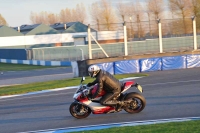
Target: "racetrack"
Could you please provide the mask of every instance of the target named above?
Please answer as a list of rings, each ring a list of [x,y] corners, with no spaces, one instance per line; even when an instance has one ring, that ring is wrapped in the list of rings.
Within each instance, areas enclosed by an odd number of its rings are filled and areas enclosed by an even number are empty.
[[[124,111],[119,113],[95,115],[91,114],[88,118],[84,119],[76,119],[71,116],[69,112],[69,108],[70,104],[73,100],[72,97],[75,89],[64,90],[60,91],[51,92],[26,96],[17,97],[2,99],[0,101],[0,132],[5,133],[9,133],[30,131],[70,127],[91,125],[123,122],[136,121],[146,120],[163,119],[172,118],[193,117],[200,116],[200,68],[194,68],[192,69],[188,69],[165,71],[149,72],[149,77],[140,78],[135,80],[143,86],[144,93],[142,94],[145,96],[147,103],[146,107],[141,113],[135,114],[129,114]],[[135,88],[131,91],[137,91]]]
[[[73,77],[72,68],[70,67],[63,67],[61,68],[54,68],[42,69],[27,71],[18,71],[4,72],[0,72],[3,74],[0,74],[0,87],[3,86],[15,85],[20,84],[24,84],[36,82],[41,82],[53,80],[58,80],[67,78],[71,78]]]

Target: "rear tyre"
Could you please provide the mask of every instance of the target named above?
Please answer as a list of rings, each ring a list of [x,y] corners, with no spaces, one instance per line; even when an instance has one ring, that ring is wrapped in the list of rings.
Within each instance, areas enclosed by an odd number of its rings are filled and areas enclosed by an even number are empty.
[[[91,113],[91,109],[86,106],[83,105],[76,102],[73,102],[70,106],[69,110],[72,116],[78,119],[80,119],[88,117]]]
[[[146,101],[144,97],[140,94],[135,92],[131,93],[129,93],[125,98],[124,100],[126,101],[127,100],[129,101],[130,99],[131,102],[127,104],[127,105],[124,110],[127,112],[132,114],[133,113],[138,113],[142,111],[145,107],[146,105]]]

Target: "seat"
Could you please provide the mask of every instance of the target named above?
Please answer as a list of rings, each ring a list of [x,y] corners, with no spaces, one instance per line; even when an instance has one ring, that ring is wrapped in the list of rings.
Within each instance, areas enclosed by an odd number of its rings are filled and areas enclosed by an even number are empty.
[[[121,93],[124,89],[126,84],[126,82],[123,82],[121,85]]]

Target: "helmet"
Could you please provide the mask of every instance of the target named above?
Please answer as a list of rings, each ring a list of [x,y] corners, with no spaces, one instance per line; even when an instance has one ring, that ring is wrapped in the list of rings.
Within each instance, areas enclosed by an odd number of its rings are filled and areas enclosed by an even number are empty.
[[[88,68],[88,72],[90,76],[94,78],[94,77],[99,73],[100,69],[97,65],[92,65]]]

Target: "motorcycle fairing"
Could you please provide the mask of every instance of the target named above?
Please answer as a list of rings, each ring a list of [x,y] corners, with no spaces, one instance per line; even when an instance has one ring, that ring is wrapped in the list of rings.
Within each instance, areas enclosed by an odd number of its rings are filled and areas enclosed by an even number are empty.
[[[110,112],[111,110],[115,110],[115,108],[114,107],[101,105],[98,100],[90,101],[92,100],[87,100],[85,101],[84,101],[80,104],[83,104],[87,106],[91,109],[93,114],[100,114]]]
[[[120,93],[122,93],[129,89],[131,86],[132,85],[134,84],[134,81],[127,81],[123,84],[122,88],[122,92]]]

